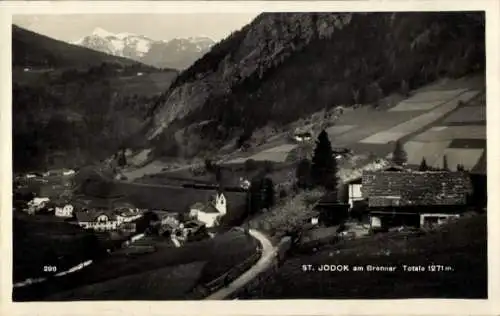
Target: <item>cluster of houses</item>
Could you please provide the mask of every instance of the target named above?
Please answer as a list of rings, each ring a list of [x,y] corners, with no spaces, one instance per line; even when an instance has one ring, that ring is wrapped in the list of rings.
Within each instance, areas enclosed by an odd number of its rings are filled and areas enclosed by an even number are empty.
[[[364,171],[361,177],[350,181],[346,185],[348,208],[352,212],[360,208],[364,209],[369,216],[371,229],[374,230],[397,226],[415,226],[419,227],[444,223],[450,219],[458,217],[472,206],[485,205],[486,195],[485,185],[486,177],[475,177],[467,172],[459,171],[416,171],[401,167],[391,166],[385,169],[377,171]],[[478,178],[480,181],[471,181]]]
[[[139,201],[139,208],[123,200],[121,195],[115,198],[77,197],[51,199],[47,197],[34,197],[27,203],[28,209],[24,209],[30,214],[35,215],[39,213],[50,213],[57,217],[66,219],[70,223],[77,225],[83,228],[100,232],[120,231],[134,233],[139,233],[136,223],[149,211],[157,215],[158,221],[149,222],[149,226],[157,226],[161,234],[170,236],[175,243],[181,244],[194,236],[211,236],[221,224],[222,219],[228,212],[227,198],[225,194],[245,196],[240,193],[230,192],[226,193],[221,190],[185,188],[163,188],[158,193],[158,198],[153,201]]]
[[[163,212],[159,213],[160,219],[152,225],[159,227],[159,234],[165,236],[169,236],[175,244],[181,244],[192,239],[201,238],[205,236],[213,236],[221,224],[222,219],[227,213],[227,199],[223,191],[217,190],[214,194],[210,195],[204,202],[196,202],[191,205],[186,212]]]

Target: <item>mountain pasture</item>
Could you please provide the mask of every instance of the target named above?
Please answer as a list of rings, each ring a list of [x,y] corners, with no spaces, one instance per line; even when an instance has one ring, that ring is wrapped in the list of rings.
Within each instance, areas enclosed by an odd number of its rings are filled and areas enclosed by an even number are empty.
[[[336,125],[327,128],[326,131],[330,139],[345,133],[351,130],[357,126],[355,125]]]
[[[433,91],[425,91],[417,92],[409,98],[401,102],[396,106],[390,109],[390,111],[405,111],[426,110],[430,110],[443,103],[456,97],[467,90],[463,89],[455,89],[457,90]]]
[[[474,106],[467,106],[459,109],[453,113],[445,119],[445,123],[457,124],[467,123],[472,122],[470,123],[479,122],[486,122],[486,107]]]
[[[427,142],[440,141],[444,141],[456,139],[486,139],[486,126],[481,126],[474,125],[470,126],[440,126],[439,129],[430,129],[420,134],[413,139],[417,141]]]
[[[383,132],[388,130],[396,125],[403,123],[424,112],[422,111],[391,112],[380,110],[376,110],[368,106],[366,106],[346,113],[340,117],[337,123],[340,126],[355,126],[355,128],[350,129],[346,132],[339,135],[334,135],[329,139],[334,147],[349,146],[378,133]]]
[[[165,71],[158,71],[156,72],[143,72],[145,73],[138,72],[138,74],[131,76],[124,76],[118,77],[114,83],[117,87],[121,88],[122,93],[125,93],[129,95],[137,94],[140,95],[153,95],[161,93],[167,90],[177,74],[175,72]]]
[[[418,131],[424,127],[434,122],[454,110],[460,105],[460,101],[465,102],[469,101],[477,95],[478,91],[469,91],[467,92],[463,92],[457,97],[426,113],[413,118],[390,129],[371,136],[360,141],[366,143],[388,143],[392,141],[396,141],[401,138]]]

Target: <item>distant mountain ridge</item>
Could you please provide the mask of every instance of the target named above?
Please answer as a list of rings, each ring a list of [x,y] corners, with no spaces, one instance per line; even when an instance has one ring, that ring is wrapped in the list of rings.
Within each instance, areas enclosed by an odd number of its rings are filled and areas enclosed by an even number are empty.
[[[138,62],[125,58],[102,53],[83,47],[73,45],[27,30],[16,25],[12,25],[12,45],[13,49],[12,60],[13,67],[43,67],[41,68],[54,67],[58,68],[65,67],[92,67],[100,65],[103,63],[110,63],[128,66],[139,64]]]
[[[199,37],[177,38],[169,41],[161,40],[155,40],[145,36],[125,32],[116,34],[100,28],[96,28],[92,34],[71,43],[81,46],[116,56],[129,58],[158,68],[165,68],[184,69],[188,67],[196,60],[208,52],[215,43],[213,40],[207,37]]]

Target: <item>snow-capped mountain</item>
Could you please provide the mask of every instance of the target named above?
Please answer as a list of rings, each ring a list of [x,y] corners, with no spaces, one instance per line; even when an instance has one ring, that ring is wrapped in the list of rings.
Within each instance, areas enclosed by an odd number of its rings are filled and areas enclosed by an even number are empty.
[[[213,40],[207,37],[200,37],[178,38],[169,41],[161,40],[154,40],[145,36],[131,33],[113,33],[97,27],[91,34],[71,43],[113,55],[128,58],[142,62],[146,64],[161,68],[168,68],[183,69],[188,67],[196,60],[209,51],[214,44]]]

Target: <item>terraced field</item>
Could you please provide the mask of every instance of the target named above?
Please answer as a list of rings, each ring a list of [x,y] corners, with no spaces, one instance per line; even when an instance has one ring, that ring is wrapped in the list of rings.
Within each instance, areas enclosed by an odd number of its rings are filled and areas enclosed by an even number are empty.
[[[390,109],[389,111],[405,111],[426,110],[430,110],[456,97],[466,91],[465,89],[454,89],[456,90],[434,91],[425,91],[419,92],[415,94],[409,98],[401,102],[396,106]]]
[[[450,168],[455,168],[457,164],[462,164],[465,168],[483,174],[486,170],[486,111],[484,83],[476,79],[440,82],[429,87],[415,92],[412,97],[399,103],[386,111],[378,111],[367,108],[353,111],[339,120],[338,125],[330,129],[330,139],[335,146],[345,146],[351,148],[357,153],[364,153],[371,152],[379,156],[390,158],[395,141],[399,140],[403,143],[408,155],[408,165],[419,165],[424,156],[429,165],[436,167],[441,167],[445,155]],[[467,90],[467,85],[471,85],[473,89]]]
[[[380,132],[360,141],[364,143],[386,144],[395,141],[418,131],[424,127],[435,122],[447,114],[458,108],[461,102],[467,102],[478,95],[479,91],[466,91],[455,97],[453,99],[426,113],[418,116],[412,119],[397,125],[387,130]],[[444,95],[449,95],[446,90]],[[399,104],[394,108],[399,108]]]
[[[467,106],[457,110],[445,119],[445,123],[460,124],[469,123],[482,122],[486,122],[486,107],[478,106]]]

